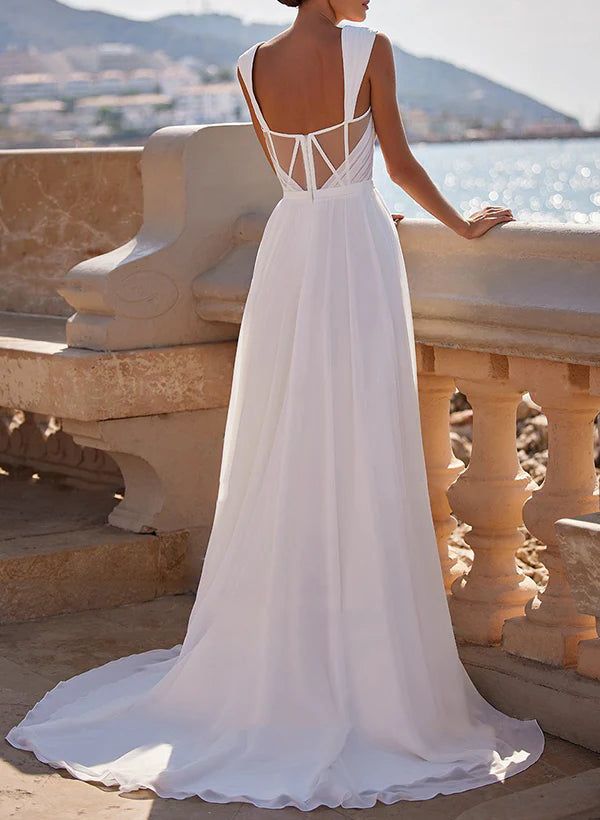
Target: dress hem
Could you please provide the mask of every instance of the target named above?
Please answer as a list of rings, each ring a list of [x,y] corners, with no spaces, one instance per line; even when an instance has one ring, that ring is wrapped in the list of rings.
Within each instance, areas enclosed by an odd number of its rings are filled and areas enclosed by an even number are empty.
[[[437,784],[431,783],[431,788],[426,788],[407,794],[411,784],[402,786],[392,785],[377,792],[367,791],[356,796],[346,795],[338,802],[327,802],[317,799],[299,801],[284,795],[269,799],[253,798],[249,795],[227,794],[206,789],[198,791],[170,793],[149,782],[127,783],[119,778],[108,769],[100,776],[90,774],[85,770],[65,761],[53,761],[45,757],[32,742],[26,745],[5,737],[6,741],[18,749],[32,752],[40,761],[58,769],[64,769],[78,780],[99,782],[106,786],[119,786],[119,793],[126,793],[140,789],[148,789],[155,793],[158,797],[181,800],[191,797],[198,797],[207,802],[222,804],[236,802],[248,803],[258,808],[275,809],[292,807],[302,811],[311,811],[321,807],[334,808],[373,808],[378,801],[386,805],[390,805],[403,800],[414,801],[431,799],[439,795],[448,795],[467,791],[500,782],[519,773],[533,765],[542,755],[546,743],[536,720],[525,720],[524,724],[536,725],[540,730],[540,746],[529,753],[526,758],[512,765],[510,771],[498,776],[491,773],[476,777],[451,780],[445,778]]]

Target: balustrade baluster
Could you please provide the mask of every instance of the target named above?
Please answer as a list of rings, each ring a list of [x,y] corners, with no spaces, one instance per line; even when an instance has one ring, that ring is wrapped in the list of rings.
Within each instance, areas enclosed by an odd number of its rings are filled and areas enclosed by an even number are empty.
[[[465,539],[474,551],[474,561],[469,573],[453,582],[449,603],[456,637],[470,643],[492,645],[500,642],[505,619],[522,612],[524,604],[536,589],[535,583],[518,569],[515,558],[516,551],[523,543],[521,511],[524,499],[532,492],[532,480],[519,464],[516,448],[516,410],[523,396],[507,379],[491,379],[485,381],[458,379],[457,386],[468,398],[474,413],[472,456],[468,468],[448,490],[451,509],[472,527]]]
[[[530,390],[533,400],[540,405],[548,420],[548,460],[546,476],[542,485],[525,504],[523,512],[527,529],[547,546],[543,559],[549,573],[549,582],[543,593],[539,593],[528,602],[523,616],[508,620],[504,627],[502,645],[507,652],[556,666],[570,666],[576,664],[578,644],[581,640],[596,637],[594,618],[577,610],[565,570],[554,525],[558,518],[582,515],[598,510],[597,482],[593,457],[593,421],[600,405],[600,399],[589,394],[589,370],[586,366],[555,362],[537,362],[513,359],[510,370],[515,376],[519,373],[535,385]]]
[[[450,558],[448,550],[449,539],[457,524],[457,520],[451,513],[447,495],[448,487],[465,468],[464,463],[453,454],[449,432],[449,405],[451,397],[455,391],[455,386],[452,378],[432,372],[433,362],[433,349],[419,344],[417,348],[419,366],[419,397],[421,424],[430,500],[445,587],[448,591],[459,570],[455,561]]]

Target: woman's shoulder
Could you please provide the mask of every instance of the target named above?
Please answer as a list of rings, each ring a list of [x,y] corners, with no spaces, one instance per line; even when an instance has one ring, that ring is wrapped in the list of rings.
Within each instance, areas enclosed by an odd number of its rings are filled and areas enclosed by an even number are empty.
[[[348,23],[343,26],[346,36],[351,37],[357,40],[372,41],[376,40],[380,36],[380,32],[376,29],[367,26]]]
[[[238,67],[246,61],[252,54],[258,46],[263,44],[259,41],[254,44],[248,48],[242,53],[238,56],[237,63]]]
[[[264,47],[264,50],[269,50],[270,46],[277,45],[282,38],[285,31],[275,35],[268,40],[256,42],[243,52],[238,58],[238,66],[242,60],[242,62],[250,57],[259,46]]]
[[[389,37],[384,33],[376,29],[362,25],[357,25],[348,23],[342,27],[346,38],[365,44],[372,45],[373,51],[390,51],[392,47]],[[270,51],[269,46],[278,46],[281,40],[285,39],[286,30],[265,41],[258,41],[245,50],[237,59],[237,66],[239,67],[250,63],[255,50],[260,46],[264,48],[260,51]]]
[[[386,34],[376,29],[361,25],[348,24],[343,28],[347,30],[345,36],[347,47],[353,49],[357,54],[362,55],[362,59],[367,61],[367,70],[371,70],[374,64],[385,63],[387,55],[391,54],[392,50],[391,42]]]
[[[369,55],[369,62],[385,60],[386,56],[392,52],[392,45],[388,36],[383,32],[377,29],[362,25],[346,24],[343,29],[347,29],[346,36],[346,42],[363,52]]]
[[[373,42],[371,54],[370,65],[372,67],[388,68],[394,62],[393,43],[388,35],[384,32],[371,29],[373,36]]]
[[[363,39],[367,41],[372,41],[380,46],[391,48],[393,44],[388,35],[383,31],[362,25],[347,24],[342,27],[348,30],[349,35],[357,39]]]

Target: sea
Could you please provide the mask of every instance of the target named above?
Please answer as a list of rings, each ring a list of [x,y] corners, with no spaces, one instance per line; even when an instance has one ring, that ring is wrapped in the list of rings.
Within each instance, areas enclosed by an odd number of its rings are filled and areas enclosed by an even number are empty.
[[[594,138],[567,139],[505,140],[456,143],[411,143],[411,150],[445,197],[461,212],[468,215],[487,205],[509,207],[518,220],[536,223],[572,224],[600,227],[600,139]],[[390,210],[409,217],[434,218],[388,178],[381,149],[377,145],[374,172],[375,183]]]

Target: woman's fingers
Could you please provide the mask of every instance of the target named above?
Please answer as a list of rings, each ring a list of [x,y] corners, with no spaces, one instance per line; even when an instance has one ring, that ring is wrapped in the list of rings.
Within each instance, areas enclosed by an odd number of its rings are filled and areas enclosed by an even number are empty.
[[[472,226],[472,230],[469,238],[477,238],[482,236],[495,227],[495,226],[516,220],[509,209],[504,209],[493,212],[486,212],[484,208],[483,210],[474,215],[469,218]]]
[[[495,219],[506,216],[514,218],[511,210],[507,208],[493,208],[485,208],[478,212],[472,215],[471,219],[480,220]]]

